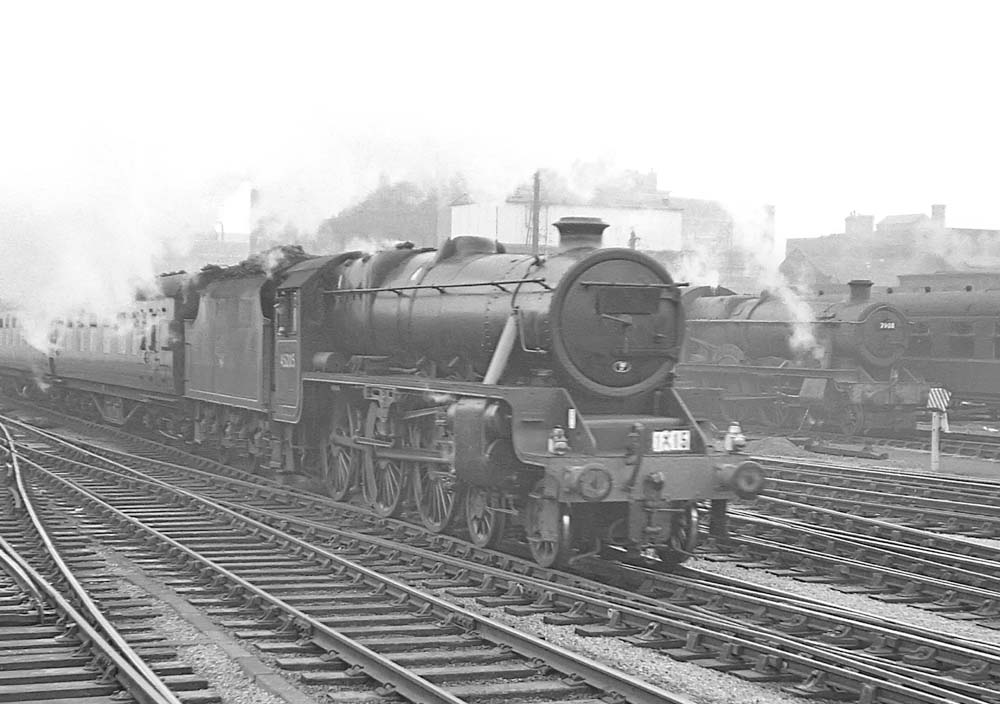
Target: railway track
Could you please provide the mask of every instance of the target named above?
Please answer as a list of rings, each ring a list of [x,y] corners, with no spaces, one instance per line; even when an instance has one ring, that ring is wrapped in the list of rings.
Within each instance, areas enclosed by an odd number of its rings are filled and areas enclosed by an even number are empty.
[[[984,538],[1000,536],[1000,507],[995,484],[980,480],[953,479],[894,470],[883,471],[814,464],[792,458],[754,458],[773,473],[764,495],[756,499],[755,506],[763,512],[802,516],[810,512],[821,518],[824,511],[836,511],[847,521],[852,517],[881,519],[895,525]]]
[[[62,457],[62,452],[78,452],[64,445],[57,454],[36,447],[26,449],[38,481],[45,481],[50,490],[84,495],[99,525],[111,522],[134,537],[141,535],[151,560],[161,563],[166,558],[172,578],[190,585],[194,573],[198,585],[191,588],[223,610],[221,625],[272,653],[307,651],[278,661],[286,670],[296,672],[302,684],[326,688],[329,701],[367,701],[395,694],[415,702],[512,701],[566,701],[593,702],[608,695],[624,702],[689,702],[686,698],[631,677],[490,620],[395,579],[401,565],[386,565],[377,560],[349,560],[193,493],[140,476],[123,466],[98,468]],[[89,454],[90,462],[102,463],[98,457]]]
[[[849,692],[878,701],[987,701],[997,697],[992,669],[985,682],[963,677],[979,658],[923,658],[921,677],[938,661],[942,674],[932,675],[930,684],[916,683],[917,666],[892,664],[891,659],[878,660],[876,636],[861,636],[847,644],[816,644],[798,634],[784,632],[780,624],[794,623],[801,615],[781,614],[765,617],[758,602],[741,610],[753,615],[746,624],[733,616],[732,602],[717,610],[719,595],[693,599],[690,585],[679,591],[678,584],[660,583],[662,593],[685,594],[677,605],[627,592],[593,598],[595,586],[581,581],[564,586],[537,576],[512,574],[512,569],[535,570],[505,556],[506,568],[486,574],[469,555],[453,558],[444,566],[440,552],[402,546],[398,538],[414,531],[407,526],[380,545],[372,542],[376,537],[328,527],[304,515],[321,513],[328,503],[317,497],[259,486],[251,487],[252,499],[239,505],[239,512],[257,515],[288,530],[296,522],[303,537],[278,549],[285,562],[275,569],[273,553],[255,555],[249,542],[262,528],[240,537],[238,544],[229,545],[226,534],[235,519],[230,513],[224,524],[203,525],[183,523],[192,540],[208,540],[218,559],[228,556],[247,570],[270,569],[272,579],[288,581],[291,567],[286,563],[290,549],[314,550],[317,542],[328,547],[301,576],[307,590],[316,575],[308,572],[344,551],[352,562],[362,562],[367,567],[450,590],[453,597],[478,598],[483,607],[504,607],[530,614],[542,614],[553,623],[566,622],[591,635],[632,637],[636,646],[661,650],[678,659],[691,660],[753,680],[785,682],[789,690],[802,694],[819,691],[842,696]],[[321,654],[302,651],[303,623],[298,616],[280,618],[266,590],[249,592],[242,585],[200,594],[212,608],[230,609],[231,627],[248,629],[243,635],[255,635],[242,615],[249,605],[265,606],[264,613],[254,616],[254,625],[268,624],[270,633],[286,634],[266,646],[286,655],[292,667],[310,667]],[[955,649],[944,642],[919,644],[912,640],[899,639],[903,652],[914,653],[922,647],[943,653]],[[196,482],[233,497],[235,479],[228,482],[197,476]],[[220,578],[215,566],[209,576],[203,559],[192,569],[210,583]],[[813,638],[835,628],[826,615],[820,627],[808,630]],[[305,648],[318,647],[311,623]],[[156,519],[177,523],[176,515],[158,515]],[[171,469],[171,484],[178,484],[178,469]],[[127,493],[135,503],[135,479]],[[651,573],[639,573],[648,589]],[[766,620],[780,625],[773,628],[760,627]],[[616,566],[614,579],[622,579],[622,569]],[[164,514],[163,507],[141,509]],[[162,556],[149,554],[148,560],[163,560]],[[658,574],[655,579],[668,580],[672,577]],[[185,551],[189,563],[197,558]],[[978,653],[988,659],[997,653]],[[335,542],[329,531],[340,533]]]
[[[828,585],[838,591],[869,595],[884,602],[908,604],[955,619],[973,621],[985,627],[996,628],[1000,625],[1000,583],[996,576],[997,561],[966,557],[959,553],[925,548],[908,548],[896,540],[882,540],[832,528],[812,526],[793,521],[781,522],[750,513],[738,512],[731,519],[734,533],[728,541],[712,543],[705,557],[711,560],[731,560],[742,566],[762,569],[801,581]]]
[[[982,479],[921,471],[890,468],[847,466],[835,463],[812,461],[799,458],[786,458],[770,456],[756,456],[756,460],[767,464],[770,472],[775,478],[807,481],[818,480],[831,485],[884,492],[903,493],[921,497],[949,500],[975,499],[977,503],[1000,505],[1000,474],[997,480]]]
[[[0,567],[5,575],[0,584],[0,702],[56,701],[67,704],[111,704],[126,698],[141,704],[213,704],[221,699],[163,642],[165,638],[148,625],[143,602],[119,590],[116,584],[102,575],[102,564],[88,552],[76,532],[70,531],[34,500],[25,483],[20,457],[5,426],[0,426],[0,455],[4,459],[7,488],[0,527]]]

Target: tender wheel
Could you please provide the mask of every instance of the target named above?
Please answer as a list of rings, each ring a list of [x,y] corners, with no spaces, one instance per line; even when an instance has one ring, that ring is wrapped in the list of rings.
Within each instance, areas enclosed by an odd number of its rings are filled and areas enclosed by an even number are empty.
[[[780,402],[776,400],[763,403],[759,408],[759,412],[762,422],[772,428],[784,428],[790,424],[792,416],[791,409]]]
[[[525,518],[525,527],[527,540],[532,557],[542,567],[564,567],[569,559],[571,538],[569,517],[557,500],[529,497],[526,505]]]
[[[216,439],[214,451],[215,458],[220,464],[229,465],[233,463],[237,457],[237,454],[234,447],[223,445],[221,435]]]
[[[390,517],[396,515],[400,510],[406,486],[406,474],[400,461],[384,458],[378,458],[376,448],[369,448],[363,452],[363,495],[365,500],[379,517]],[[371,438],[379,437],[393,441],[393,446],[399,446],[400,439],[396,432],[397,422],[392,411],[386,421],[380,421],[378,415],[378,406],[374,403],[370,405],[365,427],[365,436]]]
[[[836,428],[843,434],[853,436],[862,435],[866,428],[866,420],[863,408],[860,405],[850,404],[839,409],[836,416],[835,423]]]
[[[260,456],[249,452],[245,453],[247,454],[241,456],[238,466],[246,472],[253,474],[257,474],[260,468]]]
[[[507,522],[507,513],[504,509],[502,493],[494,489],[479,487],[469,487],[466,492],[465,503],[466,526],[471,540],[477,547],[496,547],[502,542]]]
[[[745,425],[750,421],[756,418],[757,410],[752,404],[741,401],[723,400],[723,407],[724,417],[730,422],[737,422]]]
[[[319,454],[319,470],[321,482],[324,489],[331,498],[340,501],[347,499],[355,486],[363,461],[363,451],[352,446],[353,439],[360,432],[360,420],[358,411],[345,400],[338,400],[335,404],[328,424],[321,442],[321,450]]]
[[[670,536],[667,546],[657,548],[656,552],[664,567],[674,567],[687,559],[694,553],[699,541],[699,513],[696,505],[692,503],[685,507],[675,516]]]

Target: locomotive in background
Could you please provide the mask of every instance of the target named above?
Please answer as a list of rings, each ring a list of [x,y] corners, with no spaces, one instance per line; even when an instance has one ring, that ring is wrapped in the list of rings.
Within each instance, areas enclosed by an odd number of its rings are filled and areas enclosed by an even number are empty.
[[[312,476],[335,498],[344,499],[357,489],[380,516],[396,516],[410,497],[428,529],[445,531],[460,512],[473,543],[496,546],[512,522],[522,526],[533,558],[543,565],[562,564],[574,553],[612,547],[677,563],[698,544],[699,502],[710,502],[712,532],[724,532],[727,500],[759,493],[764,480],[759,465],[718,455],[672,386],[673,372],[683,340],[685,319],[679,289],[656,260],[630,249],[598,249],[605,223],[591,218],[565,218],[559,222],[561,249],[548,256],[508,254],[492,239],[456,236],[436,251],[404,245],[368,256],[356,251],[316,258],[288,248],[266,268],[259,263],[162,278],[162,294],[139,300],[114,323],[90,319],[60,321],[53,333],[54,352],[42,355],[26,344],[16,319],[8,314],[0,331],[0,364],[10,390],[34,394],[39,376],[50,397],[81,412],[121,426],[141,426],[179,440],[213,448],[223,460]]]
[[[1000,273],[981,271],[899,275],[900,286],[873,288],[873,298],[899,308],[912,322],[912,333],[902,361],[913,372],[925,378],[934,386],[943,387],[951,392],[951,413],[1000,421]],[[828,289],[817,293],[820,300],[835,297],[838,293]]]
[[[775,296],[737,295],[727,289],[695,288],[683,296],[688,318],[688,333],[678,373],[682,394],[695,410],[714,418],[762,422],[777,426],[797,426],[807,419],[828,430],[854,435],[877,429],[902,429],[915,427],[917,411],[925,406],[929,385],[901,364],[910,339],[910,324],[901,311],[891,305],[870,299],[871,281],[853,281],[846,300],[784,300]]]

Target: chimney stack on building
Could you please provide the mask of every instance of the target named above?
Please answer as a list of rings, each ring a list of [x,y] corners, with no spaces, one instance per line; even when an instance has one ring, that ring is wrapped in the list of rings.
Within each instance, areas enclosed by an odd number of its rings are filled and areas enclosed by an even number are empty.
[[[870,215],[860,215],[853,211],[850,215],[845,218],[845,234],[849,236],[869,236],[873,234],[874,230],[874,216]]]
[[[870,280],[855,279],[848,282],[849,290],[849,303],[856,304],[864,303],[870,300],[871,290],[874,283]]]
[[[946,204],[933,204],[931,207],[931,219],[934,225],[941,228],[945,228],[945,218]]]

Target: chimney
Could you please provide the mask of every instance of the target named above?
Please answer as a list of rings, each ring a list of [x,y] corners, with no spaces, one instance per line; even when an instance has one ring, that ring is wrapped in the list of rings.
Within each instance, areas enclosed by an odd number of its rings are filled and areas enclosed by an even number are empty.
[[[866,302],[870,299],[870,291],[873,285],[872,280],[856,280],[848,281],[850,291],[849,298],[849,303],[854,304],[858,304]]]
[[[870,215],[860,215],[853,211],[850,215],[845,218],[845,234],[851,236],[869,236],[873,234],[874,230],[874,216]]]
[[[946,204],[933,204],[931,207],[931,219],[934,225],[941,228],[945,228],[945,218]]]
[[[603,231],[610,225],[597,217],[564,217],[552,224],[559,230],[560,240],[559,250],[565,250],[582,247],[601,248]]]

